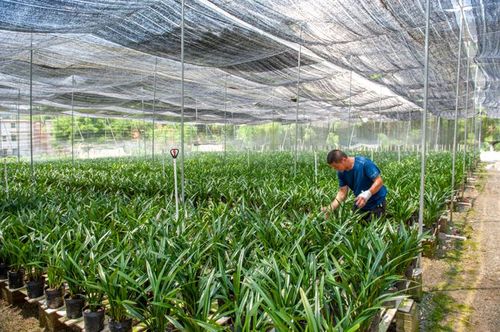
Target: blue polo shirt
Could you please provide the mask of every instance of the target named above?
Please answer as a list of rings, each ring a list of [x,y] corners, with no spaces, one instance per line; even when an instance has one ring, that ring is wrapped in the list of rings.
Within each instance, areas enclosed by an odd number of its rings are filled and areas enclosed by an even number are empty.
[[[369,159],[361,156],[356,156],[353,168],[347,171],[338,171],[337,174],[339,182],[339,187],[343,187],[347,185],[354,193],[356,197],[363,191],[368,190],[372,185],[375,179],[380,175],[380,171],[376,165]],[[362,210],[373,210],[378,205],[383,203],[387,194],[387,190],[385,186],[382,186],[380,190],[370,198]]]

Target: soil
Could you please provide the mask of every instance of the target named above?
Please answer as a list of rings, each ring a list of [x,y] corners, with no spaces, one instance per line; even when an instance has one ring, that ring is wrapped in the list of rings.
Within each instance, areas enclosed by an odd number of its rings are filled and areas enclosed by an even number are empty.
[[[38,307],[35,305],[31,305],[27,303],[17,306],[10,306],[4,301],[0,299],[0,332],[22,332],[43,331],[39,327],[39,322],[37,317],[38,313]]]
[[[17,305],[10,305],[0,298],[0,332],[42,332],[47,330],[39,327],[38,310],[38,305],[25,302]],[[58,330],[58,332],[71,332],[76,330],[68,328]]]
[[[423,277],[424,297],[421,304],[421,331],[500,331],[500,325],[500,161],[483,168],[474,186],[467,189],[465,194],[473,203],[473,208],[466,213],[453,213],[454,224],[447,233],[467,237],[466,241],[454,240],[447,240],[446,248],[440,250],[441,258],[433,259],[423,259]]]

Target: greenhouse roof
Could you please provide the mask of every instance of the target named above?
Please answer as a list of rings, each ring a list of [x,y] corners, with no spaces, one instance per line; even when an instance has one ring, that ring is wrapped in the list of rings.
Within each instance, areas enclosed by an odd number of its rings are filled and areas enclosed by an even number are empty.
[[[409,117],[419,117],[422,110],[425,18],[425,0],[185,0],[185,120],[191,122],[216,122],[255,123],[272,120],[290,122],[295,120],[298,105],[300,121],[322,121],[336,119],[372,119],[403,120]],[[159,121],[180,121],[181,108],[181,0],[0,0],[0,106],[5,110],[15,110],[18,103],[24,112],[29,107],[30,85],[30,49],[33,44],[32,89],[34,109],[39,114],[68,112],[73,102],[75,112],[92,116],[124,117],[133,119],[154,118]],[[463,15],[459,101],[460,117],[473,116],[475,100],[490,117],[500,118],[500,2],[496,0],[432,0],[430,13],[429,110],[435,115],[453,117],[456,100],[457,60],[461,21]]]

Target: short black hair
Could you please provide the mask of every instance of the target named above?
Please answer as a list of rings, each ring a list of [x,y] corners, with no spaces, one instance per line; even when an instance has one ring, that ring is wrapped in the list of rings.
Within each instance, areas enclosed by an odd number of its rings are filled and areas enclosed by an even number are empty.
[[[330,166],[333,163],[339,163],[343,158],[347,158],[348,157],[347,154],[340,150],[336,149],[334,149],[329,152],[327,156],[327,162]]]

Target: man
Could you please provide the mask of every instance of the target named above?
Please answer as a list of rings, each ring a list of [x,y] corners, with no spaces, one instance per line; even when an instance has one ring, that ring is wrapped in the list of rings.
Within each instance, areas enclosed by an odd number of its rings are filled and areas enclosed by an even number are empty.
[[[339,182],[339,190],[335,198],[329,206],[321,208],[326,214],[336,209],[346,198],[350,187],[356,197],[353,210],[358,210],[363,213],[363,220],[368,221],[375,217],[379,217],[385,214],[387,189],[383,184],[379,169],[370,159],[363,157],[350,157],[340,150],[331,150],[327,156],[327,162],[330,167],[336,170]]]

